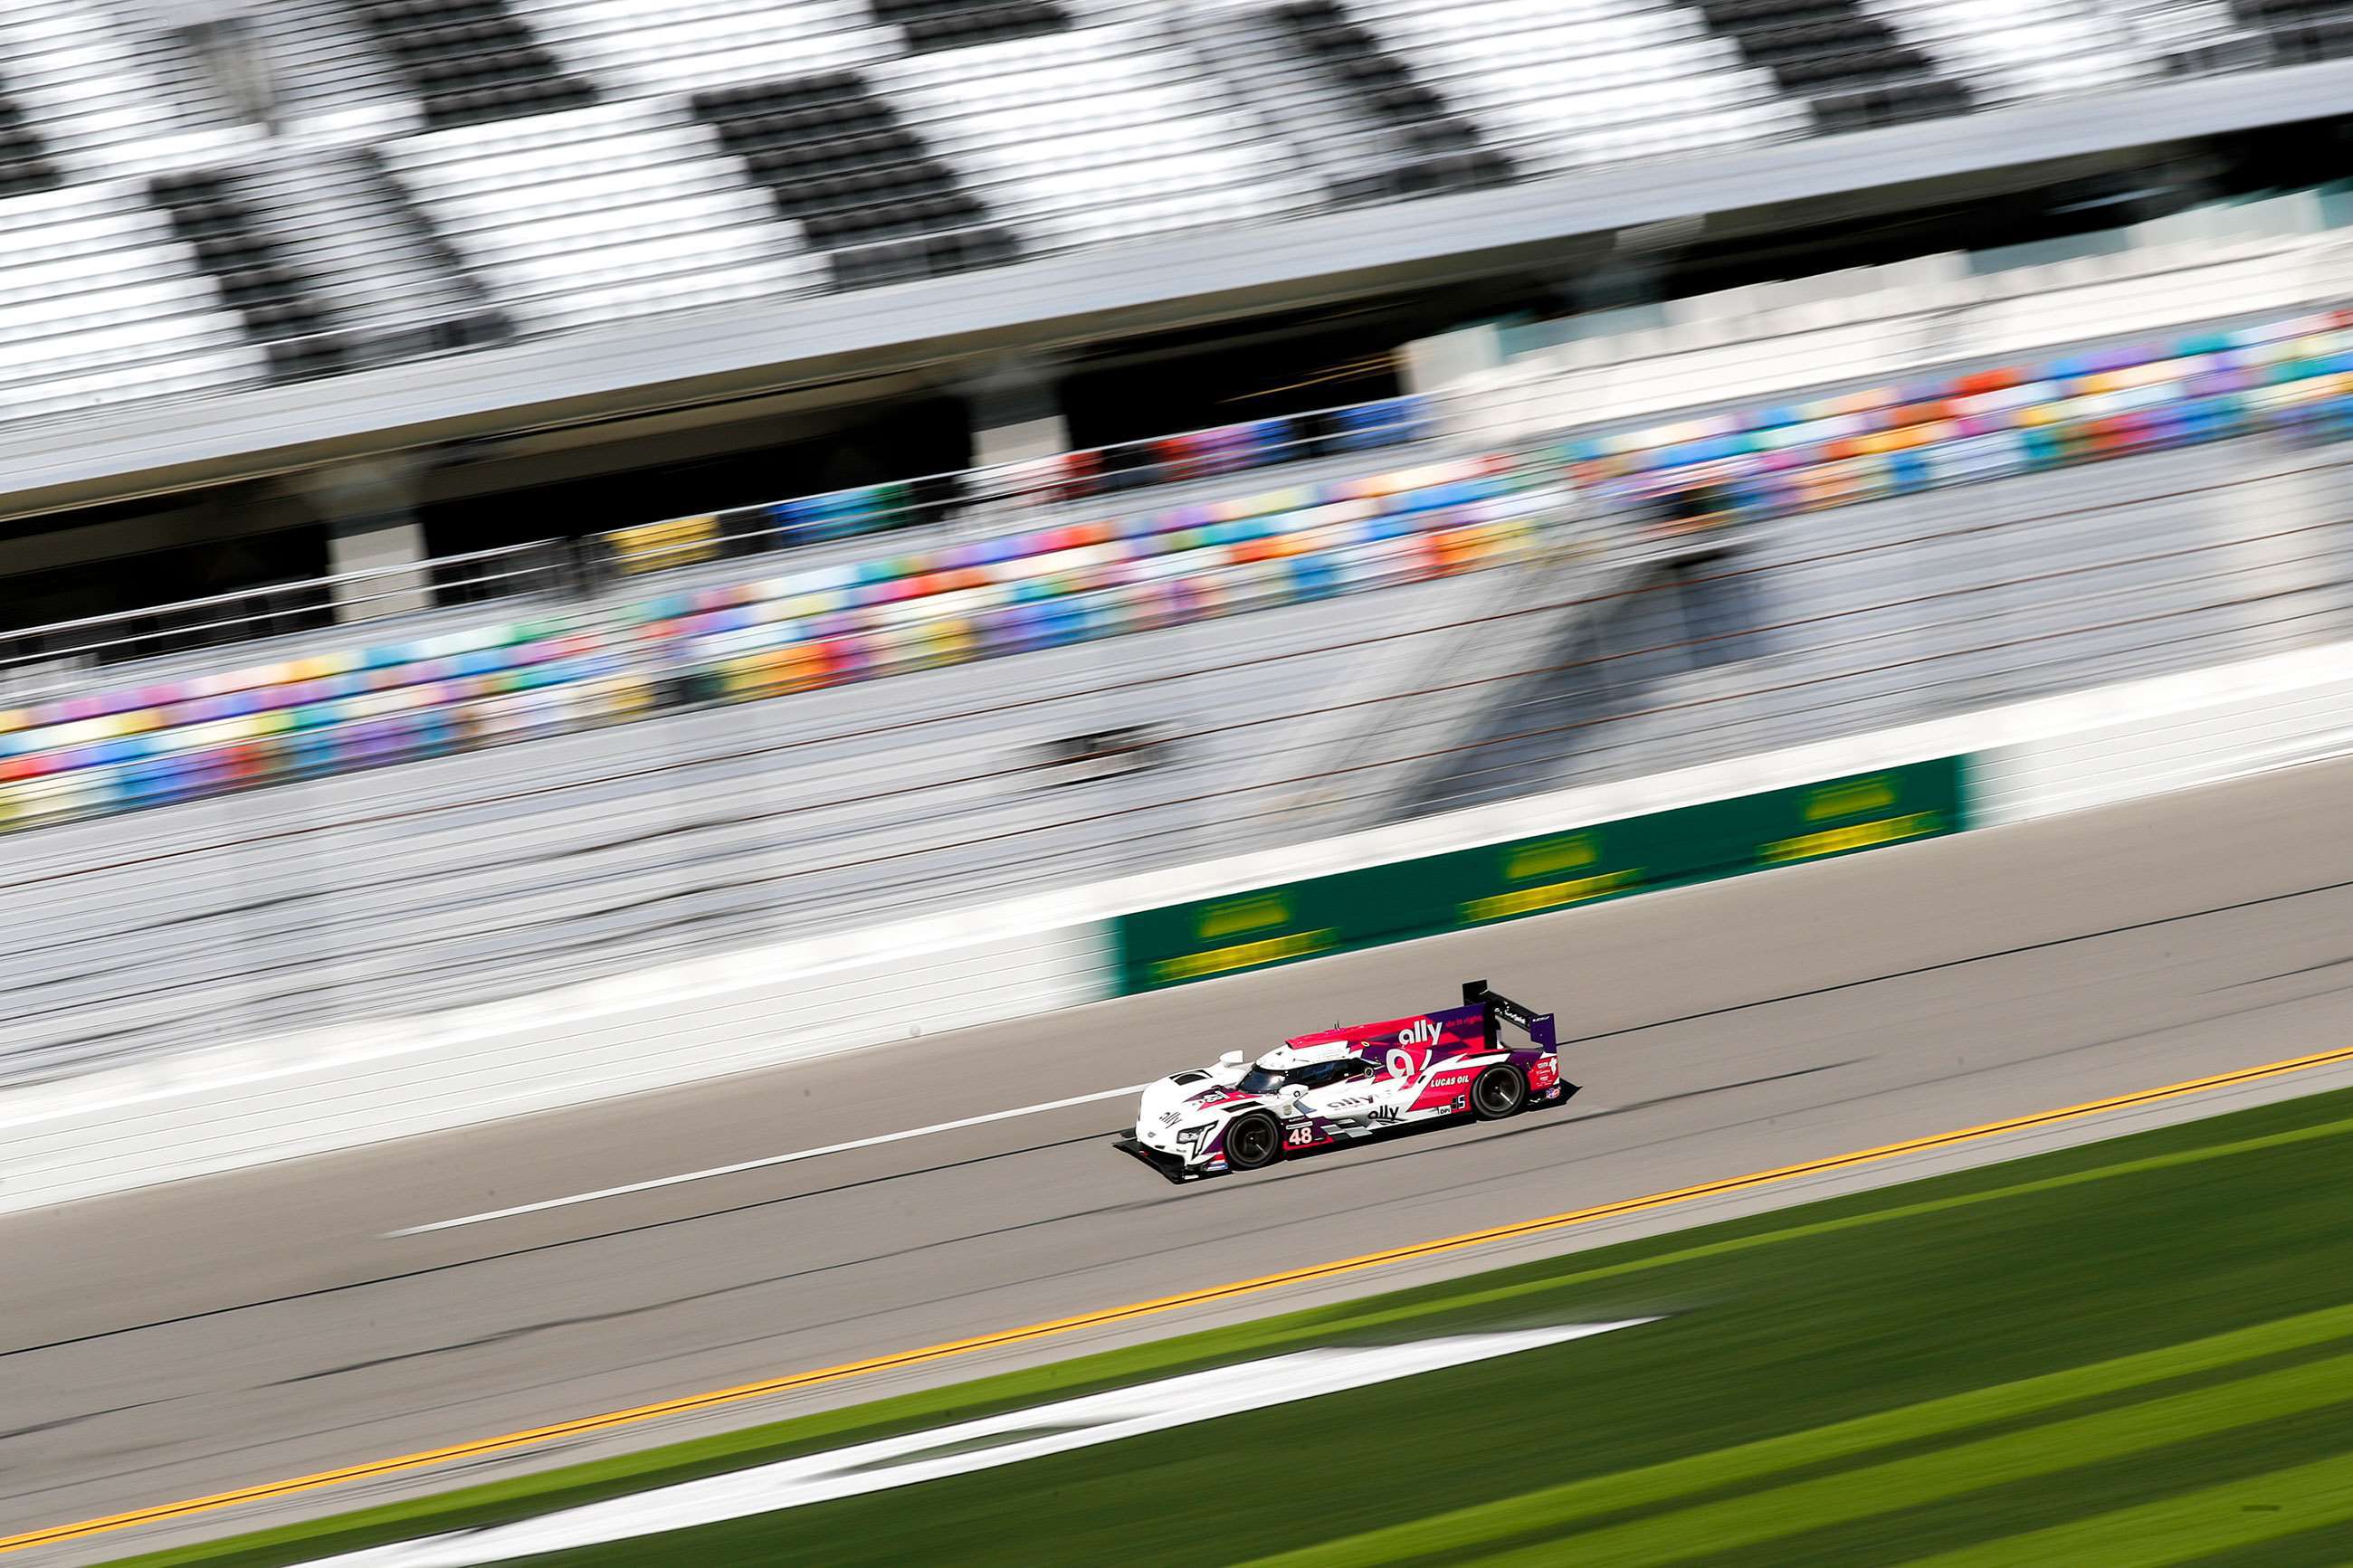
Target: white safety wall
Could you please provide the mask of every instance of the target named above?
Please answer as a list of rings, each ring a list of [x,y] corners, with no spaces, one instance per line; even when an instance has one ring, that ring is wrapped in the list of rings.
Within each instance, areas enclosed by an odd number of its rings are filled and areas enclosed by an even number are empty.
[[[761,947],[432,1016],[298,1033],[12,1090],[0,1097],[0,1213],[653,1089],[896,1040],[1057,1010],[1107,995],[1112,969],[1102,926],[1060,924],[1060,910],[1037,900],[796,943]]]
[[[0,1093],[0,1213],[653,1089],[1104,1000],[1116,990],[1110,920],[1124,912],[1956,753],[1968,754],[1972,826],[1993,826],[2353,752],[2353,641],[1612,784],[1569,790],[1029,899],[797,942],[767,945],[424,1017],[288,1034]]]
[[[2353,752],[2353,644],[2340,644],[2230,668],[2087,694],[2072,724],[1975,750],[1971,763],[1971,797],[1978,826],[1991,826],[2110,804]]]

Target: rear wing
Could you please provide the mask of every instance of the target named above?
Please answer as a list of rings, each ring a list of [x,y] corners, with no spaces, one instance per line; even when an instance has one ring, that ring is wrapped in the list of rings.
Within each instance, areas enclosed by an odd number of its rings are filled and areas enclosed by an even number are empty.
[[[1497,1045],[1500,1025],[1507,1024],[1525,1032],[1534,1046],[1546,1049],[1557,1049],[1554,1016],[1548,1013],[1541,1015],[1491,990],[1484,980],[1464,982],[1462,989],[1464,1005],[1482,1008],[1486,1042],[1491,1048]]]

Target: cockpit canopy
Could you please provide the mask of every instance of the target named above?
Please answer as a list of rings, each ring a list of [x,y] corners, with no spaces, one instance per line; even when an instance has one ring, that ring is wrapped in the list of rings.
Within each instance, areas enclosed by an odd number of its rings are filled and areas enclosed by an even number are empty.
[[[1271,1054],[1245,1074],[1237,1086],[1242,1094],[1270,1095],[1293,1084],[1311,1089],[1320,1088],[1355,1077],[1370,1076],[1375,1070],[1374,1065],[1352,1054],[1277,1067],[1268,1065],[1279,1055],[1294,1058],[1300,1054],[1287,1050]]]

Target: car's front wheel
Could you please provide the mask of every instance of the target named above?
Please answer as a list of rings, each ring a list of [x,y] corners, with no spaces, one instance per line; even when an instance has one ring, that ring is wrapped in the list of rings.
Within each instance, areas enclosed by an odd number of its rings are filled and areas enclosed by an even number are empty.
[[[1518,1068],[1508,1065],[1497,1065],[1484,1070],[1474,1082],[1472,1098],[1474,1115],[1481,1120],[1500,1120],[1516,1113],[1526,1102],[1527,1082]]]
[[[1281,1156],[1282,1145],[1279,1122],[1269,1113],[1254,1111],[1239,1116],[1225,1129],[1224,1148],[1229,1167],[1235,1171],[1255,1170],[1272,1163]]]

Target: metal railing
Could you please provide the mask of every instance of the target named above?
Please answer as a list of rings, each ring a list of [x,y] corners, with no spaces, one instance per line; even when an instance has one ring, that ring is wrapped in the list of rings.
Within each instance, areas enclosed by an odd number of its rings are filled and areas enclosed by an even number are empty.
[[[1074,510],[1148,503],[1143,492],[1328,458],[1341,458],[1428,441],[1439,428],[1429,398],[1398,397],[1216,426],[1027,459],[660,521],[603,532],[595,538],[605,575],[641,574],[812,543],[936,527],[965,539],[1055,519]]]
[[[16,706],[39,702],[134,678],[123,667],[141,664],[140,677],[162,677],[174,662],[197,671],[218,667],[222,655],[244,643],[309,638],[322,650],[350,647],[382,634],[358,624],[393,616],[408,617],[518,596],[571,592],[582,583],[574,554],[561,541],[544,541],[260,586],[146,607],[0,632],[0,700]]]
[[[392,770],[362,791],[329,782],[217,800],[202,814],[144,813],[13,842],[13,920],[0,946],[0,1076],[31,1077],[318,1023],[427,1012],[659,962],[1324,836],[1336,821],[1460,807],[1545,787],[1619,779],[2134,676],[2225,661],[2353,636],[2353,449],[2249,439],[1778,520],[1715,560],[1672,560],[1570,605],[1520,603],[1476,578],[1397,590],[1254,630],[1247,646],[1179,626],[1024,679],[885,683],[621,727],[565,744],[504,747],[466,770]],[[1155,724],[1154,763],[1078,784],[1055,772],[1050,745],[1124,723]],[[1313,721],[1339,703],[1398,719],[1338,773],[1303,753]],[[1522,655],[1501,668],[1432,675],[1411,652],[1474,628]],[[1346,695],[1342,676],[1387,649],[1424,686]],[[1516,635],[1567,609],[1586,631],[1562,645]],[[1487,721],[1465,737],[1449,712],[1474,705]]]
[[[2167,248],[2127,253],[2094,266],[2065,262],[1948,279],[1932,289],[1890,279],[1855,291],[1836,320],[1816,316],[1801,298],[1807,279],[1743,290],[1746,310],[1716,316],[1675,313],[1665,327],[1538,348],[1451,385],[1435,408],[1456,440],[1473,431],[1510,443],[1536,440],[1580,427],[1601,430],[1670,422],[1682,411],[1776,402],[1798,385],[1820,397],[1859,384],[1885,384],[2010,355],[2040,356],[2099,342],[2143,342],[2342,306],[2353,294],[2353,237],[2323,232],[2280,240],[2269,248],[2219,243],[2209,252],[2185,256]],[[2238,274],[2242,315],[2217,321],[2211,296]],[[2129,290],[2136,315],[2120,323],[2098,295]]]
[[[662,573],[831,542],[934,529],[944,538],[967,539],[1060,519],[1077,509],[1149,505],[1144,493],[1326,458],[1345,458],[1428,441],[1436,428],[1425,399],[1392,398],[1253,421],[641,524],[571,540],[551,539],[284,583],[0,632],[0,703],[20,706],[167,672],[165,664],[213,668],[240,645],[305,640],[322,651],[411,633],[436,616],[530,596],[561,603],[660,590]]]

